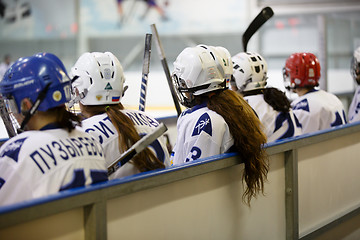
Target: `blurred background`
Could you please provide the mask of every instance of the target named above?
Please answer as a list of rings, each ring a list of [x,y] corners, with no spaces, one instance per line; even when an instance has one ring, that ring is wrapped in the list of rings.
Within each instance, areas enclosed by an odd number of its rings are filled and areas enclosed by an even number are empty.
[[[40,52],[51,52],[60,57],[69,71],[80,55],[85,52],[102,51],[110,51],[118,57],[125,71],[126,83],[129,87],[123,101],[126,107],[137,109],[139,104],[141,73],[143,61],[145,34],[151,32],[150,25],[155,23],[162,42],[170,72],[173,68],[172,64],[180,52],[186,47],[199,44],[218,45],[227,48],[233,56],[243,50],[242,35],[253,18],[266,6],[271,6],[275,15],[249,40],[248,51],[259,52],[267,60],[269,71],[269,84],[283,89],[282,71],[285,61],[292,53],[302,51],[311,52],[317,55],[322,67],[322,77],[320,83],[320,88],[334,93],[341,98],[346,108],[350,103],[355,87],[355,83],[350,74],[350,62],[354,49],[360,46],[360,0],[354,0],[216,0],[157,0],[155,6],[144,0],[125,0],[121,1],[111,0],[0,0],[0,56],[2,62],[5,55],[10,54],[12,61],[24,56],[28,56]],[[146,110],[152,112],[155,117],[176,115],[175,109],[153,37]]]

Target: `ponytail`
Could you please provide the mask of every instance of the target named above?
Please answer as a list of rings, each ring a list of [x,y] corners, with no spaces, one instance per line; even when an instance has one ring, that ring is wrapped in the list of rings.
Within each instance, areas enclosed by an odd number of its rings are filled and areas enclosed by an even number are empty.
[[[246,188],[242,198],[249,206],[252,198],[257,196],[258,193],[264,193],[264,183],[267,179],[267,175],[269,167],[267,155],[263,146],[267,141],[266,135],[262,132],[261,128],[263,126],[248,103],[240,96],[235,92],[227,89],[227,90],[217,92],[216,94],[207,99],[207,107],[222,116],[229,127],[230,132],[234,140],[234,145],[245,165],[243,180],[246,184]]]
[[[245,97],[259,94],[263,94],[264,99],[266,103],[270,105],[275,111],[282,112],[286,113],[290,111],[290,102],[286,96],[285,93],[276,88],[272,87],[268,87],[270,88],[257,89],[241,92],[240,94]]]
[[[264,98],[264,99],[275,111],[282,112],[286,113],[290,111],[290,102],[286,96],[285,93],[277,89],[278,88],[266,88],[263,90]]]
[[[121,153],[127,150],[141,138],[138,133],[131,119],[121,112],[124,108],[122,104],[120,103],[113,105],[104,105],[90,106],[82,105],[83,109],[92,116],[94,115],[101,114],[106,112],[112,123],[116,129],[118,133],[119,149]],[[141,172],[162,168],[165,168],[165,166],[155,155],[149,148],[145,149],[132,158],[131,163]]]

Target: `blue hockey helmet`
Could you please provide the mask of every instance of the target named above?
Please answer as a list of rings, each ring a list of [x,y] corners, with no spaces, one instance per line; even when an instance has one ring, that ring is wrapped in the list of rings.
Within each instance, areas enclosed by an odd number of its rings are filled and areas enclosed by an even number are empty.
[[[34,55],[37,57],[44,57],[54,61],[56,63],[63,69],[66,73],[66,69],[63,63],[55,54],[47,52],[41,52]]]
[[[71,94],[71,82],[66,70],[60,59],[52,54],[41,53],[35,55],[18,59],[6,72],[3,79],[0,83],[0,92],[5,99],[8,100],[7,106],[11,108],[10,111],[16,113],[21,111],[21,101],[26,98],[28,98],[34,103],[38,97],[39,93],[46,88],[48,88],[44,99],[40,104],[38,108],[39,111],[44,111],[61,105],[70,100]]]

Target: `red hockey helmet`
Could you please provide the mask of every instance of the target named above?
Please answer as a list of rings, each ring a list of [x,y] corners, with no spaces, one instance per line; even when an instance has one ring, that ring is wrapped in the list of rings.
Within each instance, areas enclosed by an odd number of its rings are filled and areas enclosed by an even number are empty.
[[[310,53],[293,53],[287,60],[284,69],[284,81],[290,79],[290,88],[294,89],[298,87],[315,87],[319,85],[319,80],[321,75],[320,70],[320,64],[317,58],[314,54]]]

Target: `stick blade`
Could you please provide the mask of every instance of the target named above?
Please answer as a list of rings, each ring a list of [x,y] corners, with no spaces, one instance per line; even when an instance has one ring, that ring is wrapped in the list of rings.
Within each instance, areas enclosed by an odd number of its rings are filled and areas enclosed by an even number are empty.
[[[144,74],[148,74],[149,72],[150,61],[151,53],[151,52],[152,34],[147,33],[145,37],[145,46],[144,51],[143,64],[142,73]]]
[[[267,20],[271,18],[274,14],[274,13],[271,7],[266,7],[262,9],[261,13],[264,18],[265,19]]]
[[[265,22],[271,18],[274,14],[274,13],[271,7],[264,7],[260,12],[253,20],[245,31],[242,37],[242,41],[244,52],[248,51],[247,50],[247,45],[250,39]]]

